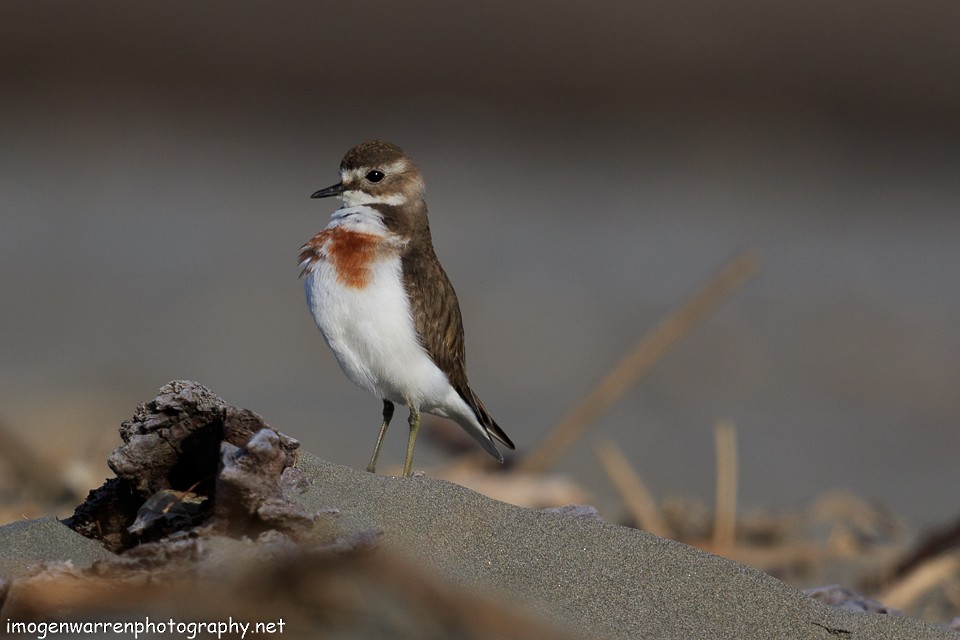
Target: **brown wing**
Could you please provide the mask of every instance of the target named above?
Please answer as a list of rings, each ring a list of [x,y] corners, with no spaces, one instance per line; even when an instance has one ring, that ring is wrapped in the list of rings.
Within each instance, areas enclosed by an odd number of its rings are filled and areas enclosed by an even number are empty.
[[[404,285],[411,294],[416,288],[416,294],[411,296],[412,310],[415,327],[426,350],[436,364],[447,376],[452,386],[472,409],[480,423],[498,440],[511,449],[516,447],[486,410],[482,403],[468,385],[465,367],[465,350],[461,314],[457,297],[453,287],[429,245],[418,251],[410,251],[403,257]]]

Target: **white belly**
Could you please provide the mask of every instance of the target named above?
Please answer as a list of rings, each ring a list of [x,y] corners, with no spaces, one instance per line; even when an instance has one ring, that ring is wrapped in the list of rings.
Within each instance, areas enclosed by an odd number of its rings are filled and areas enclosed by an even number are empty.
[[[343,371],[351,381],[381,398],[404,404],[412,404],[422,410],[446,415],[441,406],[449,402],[451,393],[455,394],[445,375],[432,361],[417,339],[409,304],[402,285],[400,260],[398,256],[392,255],[374,261],[370,266],[370,276],[363,288],[350,287],[340,281],[331,261],[320,261],[306,274],[305,288],[308,305],[319,328]]]

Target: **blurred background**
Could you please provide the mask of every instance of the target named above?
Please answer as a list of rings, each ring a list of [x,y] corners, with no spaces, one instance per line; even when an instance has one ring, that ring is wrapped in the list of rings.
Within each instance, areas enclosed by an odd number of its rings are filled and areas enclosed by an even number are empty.
[[[740,449],[740,500],[744,508],[789,508],[841,487],[923,524],[956,517],[960,428],[960,10],[954,2],[634,2],[265,2],[65,3],[33,0],[0,4],[0,424],[58,469],[94,486],[109,474],[104,457],[118,443],[117,426],[170,379],[197,379],[231,403],[252,409],[326,459],[362,469],[376,436],[381,404],[344,379],[306,310],[296,260],[299,247],[324,225],[336,202],[309,200],[311,192],[335,182],[342,153],[360,141],[379,137],[403,146],[425,173],[435,245],[461,299],[471,383],[522,452],[529,452],[634,343],[739,251],[752,245],[765,257],[761,273],[665,356],[555,468],[587,486],[601,506],[612,491],[592,453],[597,438],[612,437],[657,495],[713,496],[713,426],[726,417],[736,423]],[[388,437],[382,460],[401,462],[406,432],[401,421]],[[416,466],[427,467],[444,459],[439,450],[421,442]]]

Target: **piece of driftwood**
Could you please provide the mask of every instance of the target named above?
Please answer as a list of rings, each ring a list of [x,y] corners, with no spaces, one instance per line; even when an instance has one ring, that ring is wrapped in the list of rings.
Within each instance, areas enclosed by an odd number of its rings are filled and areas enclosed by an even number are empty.
[[[238,447],[228,442],[221,443],[221,470],[217,476],[214,514],[218,527],[222,527],[226,533],[238,535],[254,535],[270,529],[296,534],[305,533],[313,526],[315,516],[308,513],[301,507],[284,498],[281,486],[281,477],[290,464],[285,455],[280,434],[270,429],[262,429],[252,436],[244,447]]]
[[[138,406],[132,419],[121,424],[120,434],[124,444],[110,455],[108,463],[118,477],[134,484],[138,491],[149,494],[166,489],[185,490],[199,482],[198,491],[204,494],[203,485],[212,486],[220,463],[221,442],[243,447],[256,432],[269,427],[255,412],[230,406],[201,384],[189,381],[173,381],[162,387],[154,400]],[[287,436],[280,436],[279,446],[284,450],[287,466],[293,466],[299,442]]]
[[[203,385],[189,381],[173,381],[161,388],[155,400],[139,405],[132,418],[119,427],[123,444],[110,455],[108,463],[118,476],[92,492],[66,523],[81,534],[101,541],[114,552],[204,523],[222,532],[255,533],[271,528],[302,530],[312,517],[282,498],[281,478],[295,463],[299,441],[272,430],[257,413],[228,405]]]

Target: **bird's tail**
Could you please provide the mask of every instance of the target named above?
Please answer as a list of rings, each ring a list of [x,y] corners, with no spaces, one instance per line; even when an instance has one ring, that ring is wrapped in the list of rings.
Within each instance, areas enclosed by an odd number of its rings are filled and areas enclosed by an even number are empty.
[[[480,425],[462,425],[481,445],[489,453],[499,461],[503,463],[503,457],[492,440],[495,439],[510,449],[515,449],[515,445],[488,412],[481,401],[472,390],[468,388],[461,390],[456,390],[473,412],[473,416]],[[482,431],[476,428],[476,426],[482,427]]]

